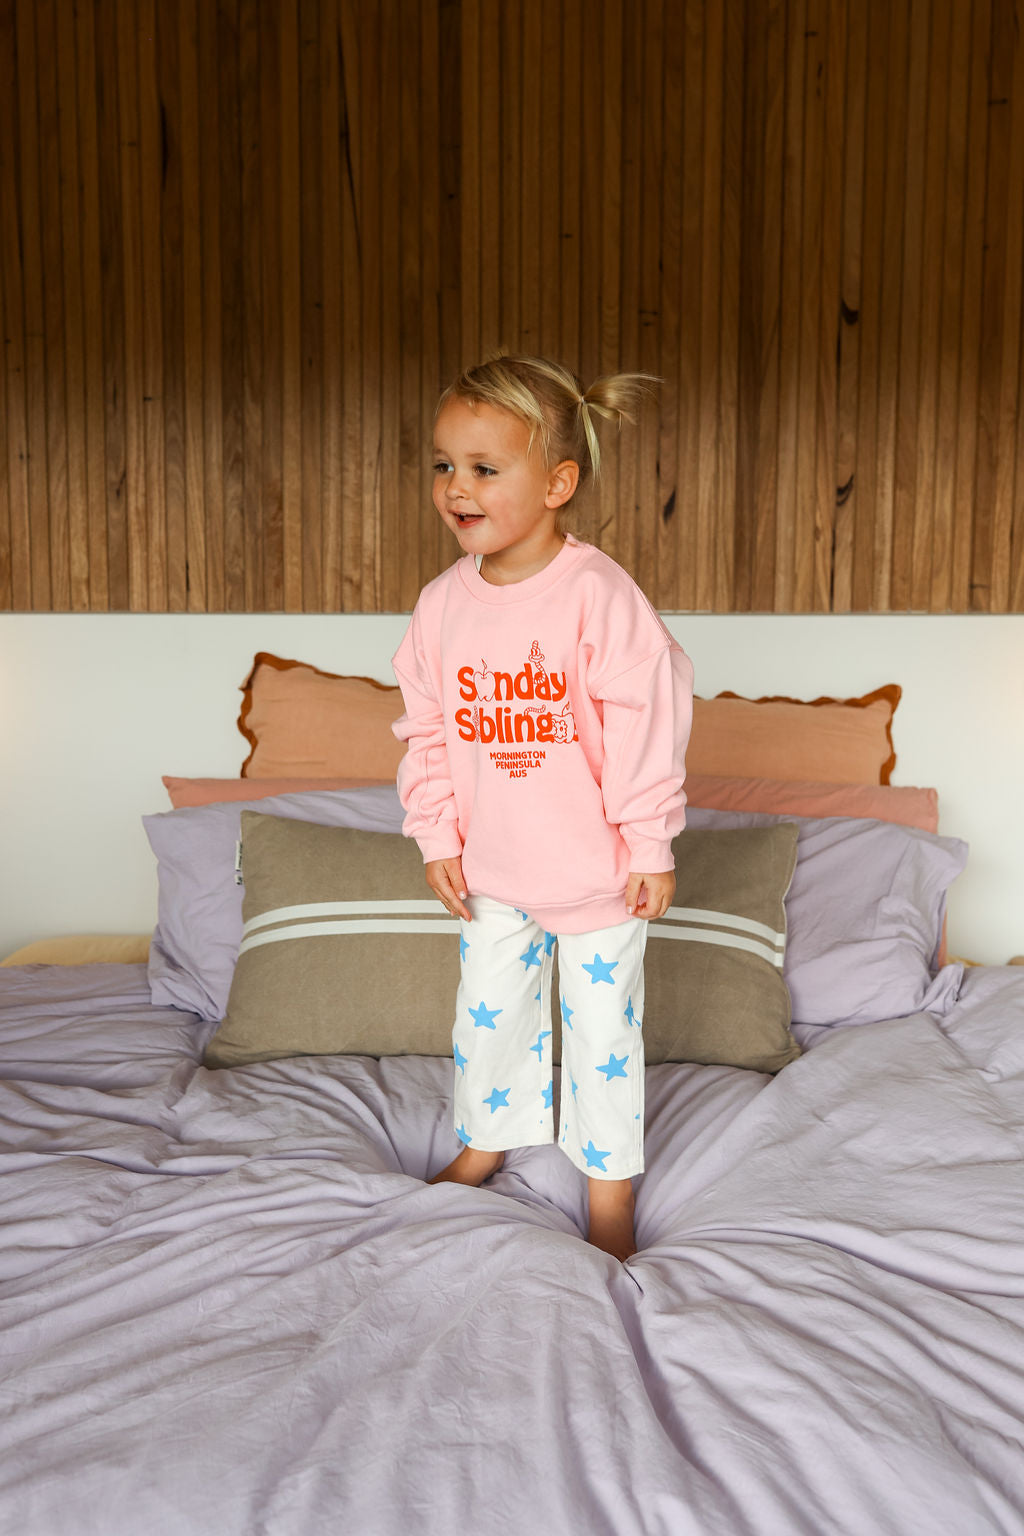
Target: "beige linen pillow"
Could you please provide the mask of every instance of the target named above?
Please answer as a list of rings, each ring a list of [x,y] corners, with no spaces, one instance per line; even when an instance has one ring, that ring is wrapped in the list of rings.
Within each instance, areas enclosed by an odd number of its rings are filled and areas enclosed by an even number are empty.
[[[774,1074],[801,1053],[790,1031],[790,997],[782,974],[786,929],[785,899],[796,866],[798,829],[790,822],[763,828],[683,831],[674,841],[677,886],[672,906],[663,918],[649,924],[645,968],[645,1003],[643,1030],[647,1060],[734,1065]]]
[[[418,847],[400,835],[323,826],[246,811],[241,813],[244,932],[225,1017],[206,1050],[205,1065],[220,1068],[300,1054],[451,1055],[451,1031],[459,968],[458,924],[427,891]],[[799,1053],[788,1031],[788,997],[780,970],[785,922],[783,900],[795,862],[796,828],[787,823],[768,829],[686,832],[676,842],[680,886],[673,912],[649,930],[645,1048],[648,1061],[712,1061],[774,1072]]]
[[[241,814],[243,897],[243,937],[223,1022],[205,1050],[205,1066],[224,1067],[300,1054],[450,1055],[454,1000],[459,977],[458,923],[427,890],[418,844],[402,835],[317,825],[244,810]]]

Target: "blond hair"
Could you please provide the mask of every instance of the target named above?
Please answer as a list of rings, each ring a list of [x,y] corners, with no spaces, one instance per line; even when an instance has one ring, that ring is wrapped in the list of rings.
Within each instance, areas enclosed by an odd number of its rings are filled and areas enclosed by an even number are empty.
[[[592,413],[613,421],[620,429],[624,420],[632,423],[645,396],[660,380],[646,373],[626,373],[604,376],[584,390],[581,379],[567,368],[544,358],[499,354],[464,371],[442,394],[436,412],[452,397],[505,410],[524,421],[530,430],[529,451],[538,440],[546,464],[551,467],[567,459],[579,464],[579,488],[590,478],[598,479],[601,459],[600,447]]]

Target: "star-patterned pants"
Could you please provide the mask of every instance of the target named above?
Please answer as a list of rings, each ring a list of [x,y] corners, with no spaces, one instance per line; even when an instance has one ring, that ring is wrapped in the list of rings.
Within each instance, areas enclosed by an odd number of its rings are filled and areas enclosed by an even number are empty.
[[[592,1178],[621,1179],[643,1172],[644,1056],[642,1028],[644,990],[643,963],[648,923],[633,918],[615,926],[581,934],[552,934],[520,910],[486,897],[471,896],[467,901],[474,920],[460,924],[461,974],[453,1033],[455,1128],[462,1142],[489,1152],[550,1142],[554,1135],[551,1002],[552,959],[557,942],[562,1033],[561,1097],[557,1142],[575,1165]]]

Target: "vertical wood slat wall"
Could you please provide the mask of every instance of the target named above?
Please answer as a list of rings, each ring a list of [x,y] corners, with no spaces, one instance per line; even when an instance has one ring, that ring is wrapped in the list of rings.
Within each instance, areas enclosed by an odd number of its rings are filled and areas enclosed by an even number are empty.
[[[499,346],[559,355],[589,379],[625,367],[662,376],[658,405],[609,449],[603,485],[579,510],[578,529],[626,565],[662,609],[733,611],[1024,611],[1024,50],[1013,0],[411,0],[0,0],[0,608],[45,611],[407,611],[421,586],[457,553],[430,506],[427,444],[436,392],[460,367]]]

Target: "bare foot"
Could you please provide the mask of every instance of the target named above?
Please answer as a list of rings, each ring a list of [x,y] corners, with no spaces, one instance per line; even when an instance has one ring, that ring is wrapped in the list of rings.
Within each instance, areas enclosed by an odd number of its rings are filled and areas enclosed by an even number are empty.
[[[478,1186],[502,1166],[504,1159],[504,1151],[491,1152],[479,1150],[465,1146],[453,1161],[427,1182],[434,1184],[442,1182],[454,1182],[470,1186]]]
[[[623,1262],[637,1252],[634,1228],[634,1196],[631,1180],[601,1180],[590,1178],[589,1183],[589,1222],[588,1241]]]

